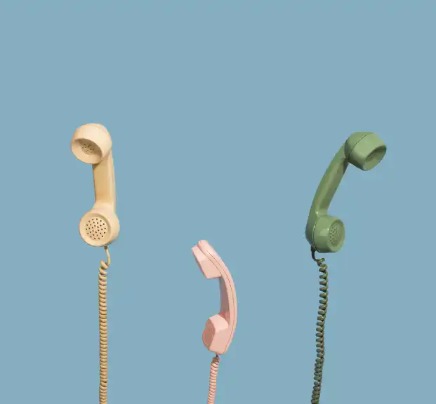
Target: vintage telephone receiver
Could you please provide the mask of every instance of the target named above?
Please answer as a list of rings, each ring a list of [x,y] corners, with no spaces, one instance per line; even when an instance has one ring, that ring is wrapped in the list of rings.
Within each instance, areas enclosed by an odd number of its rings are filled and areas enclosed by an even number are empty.
[[[107,271],[111,263],[108,245],[118,237],[120,226],[118,218],[115,211],[116,207],[115,178],[112,151],[112,141],[109,133],[103,125],[92,123],[81,126],[75,131],[71,144],[73,154],[81,161],[92,165],[94,178],[95,200],[93,208],[84,215],[80,221],[79,229],[82,239],[88,244],[95,247],[104,247],[106,254],[107,260],[100,262],[99,274],[98,278],[100,350],[100,371],[99,404],[107,404],[108,364],[108,341],[107,318]]]
[[[81,237],[89,245],[98,247],[110,245],[118,236],[120,227],[118,218],[115,211],[116,206],[115,178],[112,151],[112,141],[109,133],[103,125],[91,123],[81,126],[74,133],[71,145],[73,154],[81,161],[88,164],[92,164],[94,180],[95,198],[95,202],[93,208],[82,217],[79,227]]]
[[[382,160],[386,152],[386,147],[382,140],[374,133],[368,132],[354,132],[336,154],[326,171],[316,192],[310,211],[306,227],[306,237],[310,244],[312,257],[318,265],[320,273],[320,303],[318,312],[316,341],[317,355],[314,372],[314,383],[311,404],[318,404],[320,399],[324,358],[325,354],[324,333],[328,301],[328,273],[324,258],[316,259],[315,252],[321,252],[326,253],[339,251],[344,242],[345,236],[344,224],[339,218],[329,215],[328,210],[330,204],[349,163],[365,171],[372,169]]]
[[[218,278],[220,283],[221,306],[219,313],[214,315],[207,320],[202,337],[203,342],[207,349],[216,354],[211,363],[208,400],[208,404],[214,404],[216,393],[216,385],[218,369],[220,360],[219,355],[227,352],[232,341],[235,332],[237,321],[237,303],[235,286],[229,270],[216,252],[207,241],[201,240],[192,249],[194,257],[199,267],[207,279],[213,279]]]

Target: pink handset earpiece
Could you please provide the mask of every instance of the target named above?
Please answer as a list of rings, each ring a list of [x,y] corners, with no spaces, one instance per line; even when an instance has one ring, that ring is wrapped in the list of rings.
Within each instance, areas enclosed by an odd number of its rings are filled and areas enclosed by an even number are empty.
[[[203,240],[192,248],[193,253],[198,265],[206,278],[209,279],[219,278],[220,283],[221,305],[220,312],[209,318],[205,326],[203,333],[203,342],[207,349],[217,354],[224,354],[228,349],[234,334],[237,322],[237,302],[234,282],[228,269],[220,257],[213,248],[207,241]]]

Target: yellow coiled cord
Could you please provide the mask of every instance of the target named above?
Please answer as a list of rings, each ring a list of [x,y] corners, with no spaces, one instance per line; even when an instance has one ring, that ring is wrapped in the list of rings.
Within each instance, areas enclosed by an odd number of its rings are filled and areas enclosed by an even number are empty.
[[[108,368],[108,337],[107,314],[107,271],[111,262],[109,250],[107,246],[104,247],[106,253],[107,259],[106,261],[100,261],[100,265],[98,277],[98,293],[99,315],[100,354],[100,373],[99,396],[99,404],[107,404]]]
[[[316,333],[316,352],[317,352],[314,370],[314,384],[313,386],[311,404],[319,404],[322,383],[324,359],[325,357],[325,323],[328,305],[328,269],[324,258],[318,259],[315,256],[315,250],[312,246],[311,251],[312,259],[316,262],[319,268],[320,276],[319,274],[320,294],[319,307],[318,311]]]
[[[216,395],[217,378],[219,366],[220,358],[217,354],[212,360],[211,362],[210,369],[209,390],[208,399],[207,404],[214,404]]]

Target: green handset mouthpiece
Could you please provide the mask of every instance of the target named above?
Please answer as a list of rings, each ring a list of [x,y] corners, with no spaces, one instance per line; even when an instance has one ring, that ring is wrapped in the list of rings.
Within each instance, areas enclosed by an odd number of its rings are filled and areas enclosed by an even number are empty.
[[[306,238],[314,249],[319,252],[337,252],[342,247],[345,237],[345,230],[343,222],[339,218],[328,215],[328,209],[330,204],[349,163],[365,171],[369,170],[376,166],[383,158],[386,152],[386,146],[382,140],[374,133],[368,132],[355,132],[349,137],[345,143],[336,154],[326,171],[317,189],[310,211],[306,227]]]

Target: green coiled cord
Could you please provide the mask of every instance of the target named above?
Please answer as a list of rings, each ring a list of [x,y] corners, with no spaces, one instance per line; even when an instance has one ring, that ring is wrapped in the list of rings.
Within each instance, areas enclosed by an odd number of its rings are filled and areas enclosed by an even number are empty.
[[[312,259],[316,262],[319,268],[319,279],[320,291],[319,298],[320,296],[317,320],[316,333],[316,359],[314,369],[314,383],[312,393],[311,404],[319,404],[322,383],[324,359],[325,359],[325,323],[328,305],[328,269],[324,258],[316,259],[315,254],[316,251],[312,246],[311,251]]]

